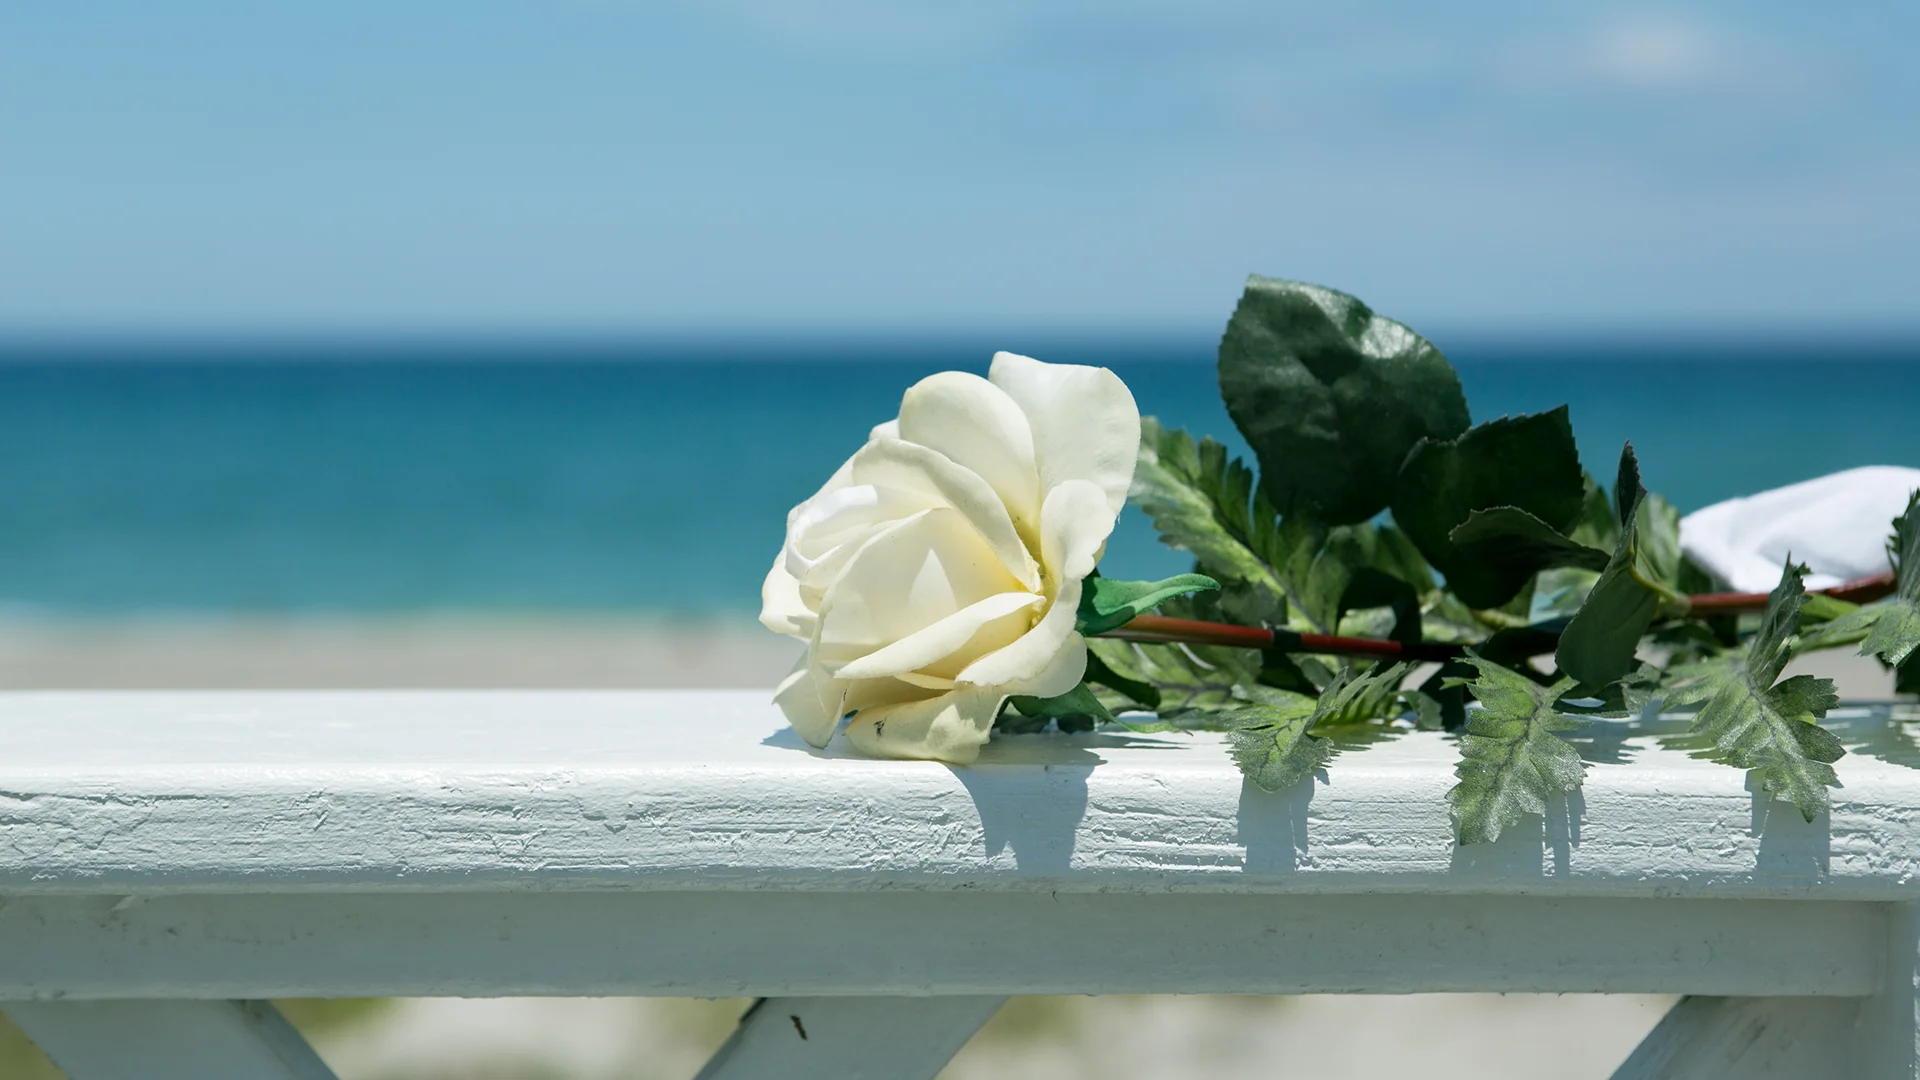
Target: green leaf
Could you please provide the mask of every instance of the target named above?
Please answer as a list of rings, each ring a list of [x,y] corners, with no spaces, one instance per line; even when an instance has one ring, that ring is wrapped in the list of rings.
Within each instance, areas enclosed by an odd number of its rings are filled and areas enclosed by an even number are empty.
[[[1258,682],[1261,669],[1261,654],[1256,650],[1214,646],[1135,643],[1108,638],[1087,639],[1088,650],[1114,675],[1129,684],[1150,689],[1157,699],[1152,705],[1163,718],[1190,710],[1226,708],[1236,705],[1235,686]]]
[[[1680,512],[1658,493],[1647,493],[1636,511],[1636,565],[1638,573],[1670,594],[1679,594],[1683,567],[1683,556],[1680,544]]]
[[[1566,406],[1548,412],[1503,418],[1478,425],[1455,440],[1425,439],[1415,446],[1401,468],[1393,501],[1394,520],[1447,579],[1449,587],[1473,608],[1494,608],[1513,598],[1541,567],[1487,556],[1500,554],[1499,548],[1460,549],[1450,535],[1475,512],[1506,506],[1542,522],[1551,534],[1576,525],[1586,490]]]
[[[1220,388],[1229,413],[1259,459],[1262,489],[1271,503],[1291,516],[1304,510],[1333,525],[1365,521],[1392,502],[1396,476],[1409,451],[1423,438],[1450,439],[1465,431],[1471,420],[1456,373],[1433,345],[1401,324],[1379,317],[1353,296],[1317,286],[1257,276],[1250,277],[1218,351]]]
[[[1447,794],[1459,844],[1490,843],[1529,814],[1545,814],[1549,799],[1578,789],[1585,769],[1575,749],[1554,733],[1583,727],[1583,721],[1559,711],[1555,703],[1576,684],[1569,677],[1545,687],[1508,668],[1468,652],[1463,659],[1480,673],[1466,685],[1483,706],[1469,714],[1455,771],[1459,781]]]
[[[1821,594],[1809,594],[1806,605],[1801,612],[1801,624],[1796,649],[1800,652],[1860,644],[1870,637],[1876,623],[1885,609],[1880,605],[1862,607]],[[1817,623],[1809,628],[1808,622]]]
[[[1233,727],[1229,734],[1229,754],[1239,768],[1257,787],[1270,792],[1280,791],[1304,779],[1330,759],[1335,748],[1333,742],[1312,733],[1314,728],[1354,724],[1389,715],[1402,701],[1398,687],[1410,665],[1396,664],[1354,677],[1345,673],[1316,699],[1269,690],[1256,692],[1262,700],[1239,707],[1225,718]]]
[[[1660,585],[1657,568],[1649,564],[1641,544],[1642,506],[1646,498],[1630,443],[1623,450],[1616,494],[1622,531],[1610,561],[1562,635],[1555,656],[1560,668],[1588,687],[1602,687],[1624,676],[1636,667],[1635,652],[1641,638],[1664,606],[1683,605],[1685,600]]]
[[[1329,529],[1303,516],[1280,519],[1264,496],[1254,491],[1252,472],[1211,438],[1195,443],[1185,431],[1163,429],[1153,418],[1143,418],[1141,449],[1131,492],[1132,501],[1148,514],[1166,545],[1195,554],[1199,571],[1222,582],[1221,605],[1238,621],[1250,624],[1285,623],[1307,632],[1334,633],[1355,569],[1377,563],[1431,583],[1431,575],[1410,544],[1395,531],[1360,526]]]
[[[1604,570],[1610,559],[1609,553],[1571,539],[1532,514],[1516,507],[1497,507],[1470,513],[1449,535],[1458,557],[1464,562],[1513,568],[1514,572],[1529,577],[1544,569],[1572,567],[1598,572]]]
[[[1113,713],[1132,707],[1157,710],[1161,699],[1158,689],[1148,684],[1131,679],[1110,669],[1090,643],[1083,681],[1093,685],[1099,698]]]
[[[1253,492],[1253,474],[1243,463],[1229,457],[1225,447],[1210,438],[1196,444],[1185,431],[1164,429],[1153,417],[1143,417],[1140,452],[1131,489],[1131,500],[1149,516],[1165,545],[1194,553],[1203,570],[1240,591],[1250,592],[1261,617],[1276,616],[1284,609],[1285,590],[1274,570],[1252,546],[1257,521],[1270,531],[1273,512]]]
[[[1212,578],[1198,574],[1184,574],[1158,581],[1122,581],[1096,576],[1085,578],[1078,613],[1078,631],[1084,635],[1096,635],[1118,627],[1174,597],[1194,592],[1219,590],[1220,584]]]
[[[1241,706],[1224,719],[1237,726],[1229,735],[1229,755],[1244,775],[1264,791],[1275,792],[1290,786],[1322,766],[1331,758],[1334,747],[1326,740],[1307,733],[1315,718],[1314,700],[1305,698],[1290,708],[1252,702]]]
[[[1016,695],[1010,698],[1013,708],[1026,717],[1033,719],[1064,721],[1084,718],[1096,721],[1111,721],[1115,719],[1111,711],[1098,699],[1084,680],[1066,694],[1050,698]]]
[[[1906,511],[1893,521],[1894,534],[1888,545],[1889,555],[1896,572],[1896,591],[1885,604],[1877,606],[1880,613],[1874,621],[1871,633],[1860,649],[1863,655],[1875,655],[1890,666],[1900,667],[1920,649],[1920,490],[1911,495]]]
[[[1846,753],[1840,741],[1816,722],[1839,702],[1832,680],[1803,675],[1776,682],[1795,652],[1795,633],[1806,597],[1803,580],[1806,567],[1789,564],[1771,595],[1758,630],[1742,651],[1675,668],[1669,675],[1668,707],[1702,703],[1690,729],[1692,734],[1711,741],[1708,757],[1751,772],[1763,790],[1792,802],[1809,822],[1830,806],[1826,788],[1839,785],[1831,764]]]
[[[1583,472],[1582,476],[1584,492],[1582,509],[1578,522],[1568,535],[1577,542],[1609,552],[1617,545],[1620,529],[1619,519],[1611,507],[1605,491],[1590,474]]]

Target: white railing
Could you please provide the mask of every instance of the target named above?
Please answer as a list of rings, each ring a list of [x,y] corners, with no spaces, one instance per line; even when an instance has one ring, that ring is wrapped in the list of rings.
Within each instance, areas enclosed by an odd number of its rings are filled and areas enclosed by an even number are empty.
[[[931,1077],[1008,994],[1578,991],[1688,993],[1617,1077],[1915,1076],[1920,929],[1920,773],[1859,754],[1843,759],[1832,814],[1813,823],[1747,789],[1743,774],[1636,738],[1603,748],[1580,797],[1488,848],[1453,848],[1443,806],[1454,752],[1441,735],[1414,733],[1340,756],[1324,780],[1273,796],[1244,785],[1212,735],[1037,736],[997,740],[973,768],[863,760],[806,749],[759,693],[18,693],[0,697],[0,1007],[75,1080],[128,1077],[327,1077],[326,1067],[262,999],[287,996],[677,995],[765,997],[702,1075],[713,1077]]]

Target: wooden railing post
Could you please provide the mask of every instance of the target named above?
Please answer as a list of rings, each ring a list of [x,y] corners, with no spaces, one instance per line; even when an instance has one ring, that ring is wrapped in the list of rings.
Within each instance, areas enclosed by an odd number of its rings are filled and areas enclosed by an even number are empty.
[[[71,1080],[335,1080],[334,1074],[269,1001],[165,1000],[37,1001],[4,1003],[4,1013]]]

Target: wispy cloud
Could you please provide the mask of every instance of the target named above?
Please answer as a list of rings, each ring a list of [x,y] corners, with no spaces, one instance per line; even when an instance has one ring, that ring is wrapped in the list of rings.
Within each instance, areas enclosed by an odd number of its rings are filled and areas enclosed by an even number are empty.
[[[1603,26],[1585,43],[1585,68],[1595,77],[1629,87],[1648,90],[1689,89],[1722,83],[1740,74],[1737,53],[1723,32],[1701,21],[1669,15],[1636,15]]]
[[[1703,93],[1757,95],[1803,92],[1812,80],[1816,65],[1811,55],[1787,42],[1768,38],[1696,15],[1676,12],[1631,12],[1611,15],[1579,29],[1500,45],[1503,61],[1494,68],[1509,81],[1529,88],[1604,91],[1656,96],[1696,96]]]

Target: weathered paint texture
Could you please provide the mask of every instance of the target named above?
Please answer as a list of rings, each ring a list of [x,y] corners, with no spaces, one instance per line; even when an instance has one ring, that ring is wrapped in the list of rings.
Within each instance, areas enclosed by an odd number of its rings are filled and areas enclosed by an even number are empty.
[[[1490,847],[1453,848],[1444,800],[1455,754],[1446,737],[1419,732],[1340,755],[1320,780],[1271,796],[1246,786],[1211,734],[1036,736],[996,739],[973,767],[865,759],[802,745],[763,695],[751,693],[402,693],[0,694],[0,892],[145,892],[314,889],[829,889],[1522,893],[1897,900],[1918,897],[1920,772],[1857,754],[1841,760],[1832,816],[1812,823],[1748,790],[1744,774],[1637,738],[1603,747],[1581,794]]]

